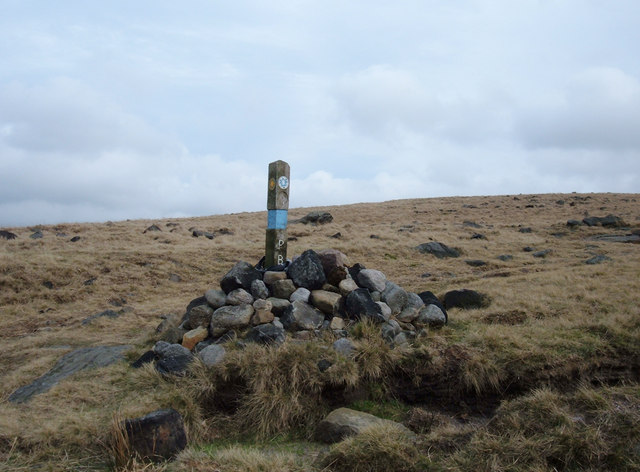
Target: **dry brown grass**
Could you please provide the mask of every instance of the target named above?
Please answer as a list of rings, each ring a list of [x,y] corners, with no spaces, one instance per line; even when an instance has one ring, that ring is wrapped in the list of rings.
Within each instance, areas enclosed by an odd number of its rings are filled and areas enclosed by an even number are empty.
[[[418,377],[438,372],[448,361],[451,346],[459,346],[458,384],[471,393],[502,392],[520,378],[521,387],[534,388],[582,377],[606,383],[631,380],[623,365],[636,366],[640,355],[640,245],[593,241],[592,236],[617,231],[603,228],[567,229],[565,221],[591,215],[618,214],[634,229],[640,227],[639,195],[598,194],[549,195],[530,196],[466,197],[409,200],[319,208],[331,212],[335,221],[323,226],[290,225],[289,256],[308,249],[337,248],[349,256],[351,262],[382,270],[390,279],[411,291],[431,290],[437,294],[460,288],[476,289],[491,296],[492,305],[475,311],[450,310],[450,325],[436,333],[430,332],[420,343],[420,365],[404,366]],[[0,242],[0,468],[22,470],[43,461],[54,469],[79,469],[107,463],[104,447],[109,421],[116,410],[127,416],[140,415],[159,407],[175,407],[187,417],[192,437],[211,437],[210,427],[202,418],[201,405],[182,384],[164,381],[148,369],[133,372],[123,364],[77,374],[23,406],[6,402],[11,392],[48,371],[63,354],[76,347],[125,343],[135,345],[131,358],[145,351],[150,334],[164,313],[183,313],[186,303],[214,286],[237,260],[258,261],[263,253],[266,212],[159,221],[141,220],[99,224],[64,224],[42,227],[44,238],[32,241],[30,228],[4,228],[17,234],[19,239]],[[464,255],[456,259],[439,259],[418,253],[414,247],[432,239],[460,249]],[[337,362],[332,382],[362,375],[353,363]],[[234,235],[217,234],[215,240],[191,237],[190,227],[211,231],[228,228]],[[125,310],[120,317],[99,319],[85,326],[80,321],[105,309]],[[381,349],[368,351],[366,343],[359,359],[379,357],[380,365],[387,365]],[[612,261],[590,267],[583,262],[594,254],[608,255]],[[524,246],[553,250],[547,257],[538,259],[523,250]],[[304,392],[315,392],[314,379],[299,378]],[[464,259],[483,259],[488,265],[478,268],[467,265]],[[291,219],[302,217],[311,209],[291,209]],[[504,262],[496,258],[501,254],[512,254],[514,259]],[[142,233],[153,223],[163,231]],[[479,223],[482,229],[466,227],[464,221]],[[519,225],[532,228],[532,233],[519,233]],[[470,239],[474,232],[483,233],[487,239]],[[387,368],[369,374],[377,379]],[[180,276],[180,282],[170,281],[171,273]],[[77,243],[69,242],[72,236],[82,237]],[[330,238],[340,231],[342,238]]]

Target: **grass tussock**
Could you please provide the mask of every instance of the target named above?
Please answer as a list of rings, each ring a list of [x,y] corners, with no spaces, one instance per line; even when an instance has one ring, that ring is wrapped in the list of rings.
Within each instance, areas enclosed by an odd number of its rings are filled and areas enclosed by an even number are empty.
[[[325,470],[336,472],[384,472],[388,471],[411,472],[421,470],[416,467],[422,459],[420,453],[411,439],[407,437],[406,433],[396,427],[388,425],[374,425],[367,428],[357,435],[346,439],[333,446],[325,457],[321,460],[320,465]]]
[[[474,289],[491,297],[491,306],[474,310],[449,309],[449,324],[441,329],[422,332],[409,349],[392,349],[380,339],[378,328],[364,323],[351,329],[356,351],[349,357],[339,356],[328,346],[288,342],[278,350],[253,346],[241,350],[230,344],[226,363],[213,369],[194,366],[193,375],[179,379],[162,378],[150,367],[132,371],[124,362],[98,371],[80,372],[22,406],[6,401],[12,391],[44,374],[64,354],[77,347],[129,343],[139,355],[150,347],[150,335],[166,313],[182,314],[188,301],[214,287],[238,259],[256,263],[264,253],[265,211],[162,221],[138,220],[115,223],[42,225],[43,239],[30,240],[31,228],[4,228],[18,235],[17,240],[0,240],[0,457],[1,470],[103,470],[110,459],[105,446],[113,411],[135,418],[159,408],[174,407],[184,416],[189,435],[195,446],[227,436],[246,444],[289,431],[298,436],[307,433],[324,413],[336,406],[355,405],[372,412],[410,423],[430,446],[419,454],[433,460],[428,467],[446,470],[633,470],[639,468],[634,443],[637,402],[640,358],[639,246],[592,239],[606,233],[627,234],[639,228],[638,195],[602,194],[551,194],[404,200],[383,203],[290,209],[292,221],[312,210],[330,211],[334,218],[331,224],[314,226],[290,224],[289,257],[314,249],[336,248],[349,256],[350,262],[381,270],[395,283],[416,294],[427,289],[439,295],[460,288]],[[484,395],[492,400],[488,415],[506,394],[511,398],[487,427],[464,416],[464,428],[458,423],[461,405],[480,404]],[[629,224],[629,228],[566,227],[566,220],[614,213]],[[415,251],[415,247],[432,239],[462,250],[461,258],[441,259]],[[176,465],[130,465],[131,470],[192,470]],[[405,405],[393,406],[397,400],[428,404],[428,409],[408,415]],[[120,313],[116,318],[99,318],[86,325],[82,321],[109,308]],[[217,234],[213,240],[193,237],[190,227]],[[534,258],[524,247],[551,251],[546,258]],[[597,266],[584,262],[597,254],[610,258]],[[574,391],[580,381],[603,387]],[[473,267],[464,262],[471,259],[485,260],[487,266]],[[535,429],[538,413],[551,421]],[[152,223],[162,228],[159,232],[143,232]],[[317,366],[321,359],[332,365],[322,372]],[[432,405],[448,406],[430,417]]]
[[[625,387],[600,390],[584,387],[571,395],[564,395],[545,389],[534,391],[530,395],[504,403],[486,428],[477,433],[466,447],[453,456],[451,465],[462,470],[493,471],[517,471],[552,470],[562,471],[607,470],[631,471],[640,468],[640,459],[637,448],[640,443],[640,402],[637,387]]]

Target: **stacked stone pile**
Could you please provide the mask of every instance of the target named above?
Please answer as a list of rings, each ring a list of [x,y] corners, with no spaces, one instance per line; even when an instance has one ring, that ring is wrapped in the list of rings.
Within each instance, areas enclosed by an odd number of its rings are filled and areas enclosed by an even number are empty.
[[[407,343],[426,327],[440,327],[447,322],[446,309],[432,292],[413,293],[406,291],[391,281],[379,270],[368,269],[359,263],[349,267],[347,256],[339,251],[331,249],[319,252],[308,250],[287,265],[264,270],[247,262],[239,262],[220,280],[220,289],[212,289],[190,303],[178,327],[167,329],[164,338],[147,356],[148,360],[155,359],[157,369],[168,372],[183,370],[196,353],[206,364],[217,363],[224,355],[224,342],[235,339],[266,344],[282,344],[288,335],[294,339],[310,340],[329,330],[339,337],[347,337],[346,324],[361,320],[370,320],[381,325],[381,336],[393,346]]]

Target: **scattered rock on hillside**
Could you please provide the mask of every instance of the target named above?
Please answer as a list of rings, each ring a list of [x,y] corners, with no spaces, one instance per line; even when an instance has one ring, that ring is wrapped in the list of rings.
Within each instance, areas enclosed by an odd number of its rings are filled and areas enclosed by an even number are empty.
[[[487,264],[485,261],[481,260],[465,260],[465,263],[470,266],[475,267],[479,267],[486,266]]]
[[[171,459],[186,447],[187,440],[182,417],[176,410],[168,409],[166,410],[157,410],[142,417],[125,420],[121,426],[121,435],[126,443],[126,448],[132,456],[144,461],[149,460],[156,462]]]
[[[449,247],[442,243],[438,242],[430,242],[421,244],[417,248],[421,253],[428,254],[432,254],[438,258],[455,257],[459,257],[460,253],[457,249]]]
[[[43,234],[41,230],[37,230],[29,236],[31,237],[29,238],[34,239],[39,239],[43,238]]]
[[[52,369],[26,386],[20,387],[9,396],[9,401],[16,403],[23,403],[28,401],[34,395],[46,392],[60,381],[73,374],[82,370],[104,367],[124,359],[124,352],[130,349],[131,345],[119,345],[117,346],[104,346],[88,347],[77,349],[65,355],[56,363]]]
[[[502,261],[505,262],[509,261],[513,259],[513,256],[509,254],[501,254],[503,255],[499,255],[497,258]]]
[[[291,223],[297,223],[317,225],[318,224],[325,224],[329,223],[333,221],[333,216],[328,212],[313,211],[309,213],[300,219],[291,221]]]
[[[594,226],[613,227],[615,228],[629,226],[619,217],[611,214],[604,217],[587,217],[582,220],[584,224],[590,227]]]
[[[146,228],[143,233],[144,234],[148,232],[158,232],[162,231],[160,227],[154,224]]]
[[[476,291],[467,289],[462,289],[460,290],[455,290],[447,292],[444,297],[444,305],[447,310],[452,308],[471,309],[475,309],[487,307],[490,302],[489,298],[486,295]]]
[[[17,238],[17,235],[11,232],[3,230],[0,230],[0,238],[2,238],[8,240],[12,240]]]
[[[540,258],[544,258],[552,252],[550,249],[544,249],[546,250],[537,251],[533,253],[533,257]]]
[[[596,255],[592,257],[585,261],[585,264],[592,265],[599,264],[604,262],[611,261],[612,259],[604,255]]]
[[[113,310],[106,310],[99,313],[90,316],[82,320],[81,324],[84,325],[90,324],[92,322],[96,319],[101,317],[116,318],[122,314],[122,311],[117,312]]]
[[[407,428],[399,423],[379,418],[373,415],[363,412],[346,408],[340,408],[333,411],[323,420],[319,423],[315,432],[315,439],[320,442],[332,444],[341,441],[350,436],[356,435],[368,427],[373,425],[380,424],[390,425],[406,433],[408,440],[417,437]]]

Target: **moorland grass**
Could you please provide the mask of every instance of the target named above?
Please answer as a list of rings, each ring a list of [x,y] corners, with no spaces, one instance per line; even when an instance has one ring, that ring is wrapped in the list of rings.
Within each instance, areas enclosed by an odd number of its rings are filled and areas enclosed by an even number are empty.
[[[127,417],[143,415],[156,408],[174,407],[184,415],[191,446],[173,464],[127,464],[131,470],[307,470],[319,468],[314,447],[274,455],[264,443],[288,430],[292,441],[307,441],[318,418],[335,406],[349,406],[390,415],[414,428],[421,438],[406,463],[429,470],[638,470],[638,367],[640,363],[640,245],[593,241],[592,236],[613,232],[624,233],[639,227],[638,195],[575,194],[423,199],[291,210],[292,220],[318,209],[331,211],[335,221],[323,226],[290,225],[289,255],[332,247],[347,254],[351,262],[382,270],[389,279],[414,292],[430,290],[441,296],[451,289],[470,288],[490,295],[491,305],[477,310],[450,309],[447,327],[422,333],[410,348],[391,350],[371,325],[350,327],[357,348],[353,358],[343,358],[321,344],[288,342],[279,350],[250,345],[245,351],[230,347],[226,362],[216,370],[196,364],[190,377],[167,380],[149,368],[133,370],[123,363],[95,371],[80,372],[24,405],[7,402],[12,391],[45,373],[64,354],[74,348],[102,344],[131,344],[130,360],[148,349],[161,316],[172,312],[181,316],[188,301],[213,287],[238,259],[256,263],[263,253],[266,212],[170,220],[41,226],[44,238],[32,241],[30,228],[6,228],[17,234],[19,239],[0,242],[0,469],[103,470],[113,466],[115,454],[109,450],[109,426],[115,414]],[[336,446],[336,467],[348,468],[357,459],[384,450],[385,444],[353,440],[348,448]],[[566,220],[612,213],[623,218],[630,229],[566,228]],[[431,239],[461,249],[461,258],[439,259],[418,253],[414,247]],[[82,320],[105,309],[123,310],[118,318],[100,319],[83,326]],[[499,405],[495,413],[470,409],[468,403],[486,398]],[[225,227],[235,234],[216,233],[214,240],[192,237],[190,227],[213,232]],[[402,389],[422,391],[418,407],[404,404]],[[583,262],[597,253],[612,260],[592,267]],[[553,250],[546,258],[534,258],[524,247]],[[485,259],[487,266],[471,268],[464,259]],[[332,368],[320,374],[316,362],[329,359]],[[163,231],[143,233],[155,222]],[[514,256],[505,262],[496,258],[501,253]],[[482,232],[487,239],[471,239],[474,232]],[[532,233],[519,232],[521,226],[531,227]],[[482,228],[469,228],[469,220]]]

